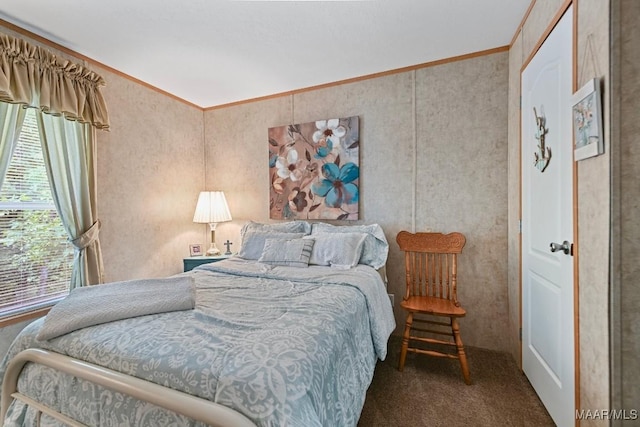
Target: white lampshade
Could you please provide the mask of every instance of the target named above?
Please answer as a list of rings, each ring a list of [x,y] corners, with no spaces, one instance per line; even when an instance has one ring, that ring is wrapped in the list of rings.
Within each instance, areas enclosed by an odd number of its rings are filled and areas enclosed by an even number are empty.
[[[199,195],[193,219],[193,222],[202,223],[217,223],[231,221],[232,219],[223,191],[202,191]]]

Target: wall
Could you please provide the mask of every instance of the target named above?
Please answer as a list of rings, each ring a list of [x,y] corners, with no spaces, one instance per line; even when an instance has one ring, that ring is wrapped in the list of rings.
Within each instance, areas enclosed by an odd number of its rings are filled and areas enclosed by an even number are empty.
[[[577,164],[578,235],[574,237],[577,247],[579,290],[578,300],[579,306],[580,408],[593,410],[609,408],[608,289],[609,261],[609,242],[610,148],[608,138],[605,137],[605,154],[582,161]],[[556,14],[567,4],[564,0],[536,1],[511,49],[509,101],[509,245],[509,304],[513,307],[519,302],[519,243],[520,237],[518,231],[520,182],[519,175],[520,139],[520,112],[519,108],[520,86],[520,70]],[[605,135],[609,134],[609,77],[608,73],[609,57],[608,43],[609,23],[608,1],[594,0],[573,1],[577,8],[577,88],[593,77],[600,77],[604,84],[604,119]],[[519,360],[520,342],[512,338],[510,343],[512,354]],[[513,312],[509,319],[511,332],[518,329],[519,319]],[[592,420],[581,425],[599,424],[605,420],[596,421]]]
[[[467,345],[507,351],[507,267],[505,259],[507,240],[507,97],[508,53],[501,52],[493,54],[307,92],[205,111],[205,131],[207,188],[224,190],[235,221],[218,225],[218,242],[228,239],[239,245],[239,227],[249,219],[268,222],[269,191],[267,129],[274,126],[356,115],[360,116],[361,220],[357,223],[380,223],[390,243],[388,267],[389,290],[398,300],[404,292],[403,261],[394,236],[401,230],[462,231],[467,237],[467,243],[460,261],[460,299],[468,313],[461,323],[463,338]],[[396,303],[396,324],[404,325],[404,314]]]
[[[609,254],[610,216],[607,208],[610,204],[610,160],[611,152],[610,139],[605,137],[605,154],[578,162],[578,196],[579,270],[580,285],[579,300],[581,314],[580,319],[580,365],[581,369],[580,388],[581,409],[609,408],[609,329],[608,325],[609,301]],[[578,88],[594,77],[602,78],[604,99],[604,125],[605,135],[610,134],[609,26],[609,1],[595,0],[579,0],[578,5]],[[606,425],[605,421],[593,424]]]
[[[182,271],[182,258],[189,255],[189,243],[205,243],[207,226],[193,223],[192,219],[199,191],[204,190],[203,133],[202,110],[187,105],[111,72],[99,70],[107,82],[104,93],[110,114],[111,131],[98,134],[98,209],[102,226],[100,235],[107,282],[138,278],[167,276]]]
[[[637,118],[640,107],[640,56],[637,49],[640,44],[640,29],[637,24],[640,19],[640,3],[632,0],[622,0],[621,5],[621,29],[622,41],[620,79],[624,84],[620,89],[620,96],[621,151],[620,177],[622,183],[619,195],[623,196],[621,211],[623,215],[621,219],[621,234],[624,238],[621,248],[622,260],[623,285],[620,296],[623,303],[621,310],[622,358],[621,362],[622,376],[622,399],[618,408],[634,409],[639,410],[640,390],[637,380],[640,376],[640,286],[640,268],[638,264],[640,257],[640,218],[637,214],[640,200],[640,187],[637,180],[640,175],[640,154],[638,140],[640,133],[640,123]]]
[[[612,32],[611,86],[612,130],[611,134],[612,162],[612,256],[611,289],[612,305],[611,316],[612,352],[611,356],[612,394],[612,409],[639,410],[640,388],[637,383],[640,373],[640,296],[640,268],[637,261],[640,257],[640,218],[637,214],[640,200],[640,187],[637,182],[640,171],[640,150],[637,142],[640,131],[640,123],[637,119],[637,113],[640,109],[640,57],[637,53],[640,42],[640,29],[637,25],[640,15],[640,3],[634,0],[613,0],[611,4],[612,18],[611,24]],[[632,425],[630,421],[616,421],[613,425]]]

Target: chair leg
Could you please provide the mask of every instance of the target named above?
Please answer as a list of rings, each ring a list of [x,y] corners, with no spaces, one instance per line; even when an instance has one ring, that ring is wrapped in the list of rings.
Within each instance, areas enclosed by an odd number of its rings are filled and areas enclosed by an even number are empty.
[[[471,384],[470,375],[466,355],[463,344],[460,334],[459,324],[457,318],[451,318],[452,322],[452,329],[454,337],[458,355],[458,357],[463,375],[466,384],[469,385]]]
[[[407,315],[404,333],[403,336],[402,344],[398,369],[402,372],[404,367],[409,341],[410,332],[413,318],[413,313],[409,312]]]

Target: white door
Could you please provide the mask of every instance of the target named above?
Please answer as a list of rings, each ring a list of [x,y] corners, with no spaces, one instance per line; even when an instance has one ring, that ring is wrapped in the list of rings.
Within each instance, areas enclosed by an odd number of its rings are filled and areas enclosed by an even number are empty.
[[[573,169],[571,113],[572,79],[572,30],[573,12],[570,6],[521,75],[522,99],[521,119],[522,191],[522,354],[523,370],[557,425],[562,427],[575,425],[574,329],[574,291],[572,247],[573,239]],[[561,245],[567,241],[566,255]]]

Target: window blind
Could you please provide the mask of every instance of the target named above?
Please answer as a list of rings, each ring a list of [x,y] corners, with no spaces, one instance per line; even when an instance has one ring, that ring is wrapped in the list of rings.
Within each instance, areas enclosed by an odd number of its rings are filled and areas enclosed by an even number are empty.
[[[50,304],[68,293],[72,267],[73,247],[68,241],[67,236],[54,205],[43,159],[39,132],[34,111],[29,109],[0,192],[0,317],[15,315]]]

